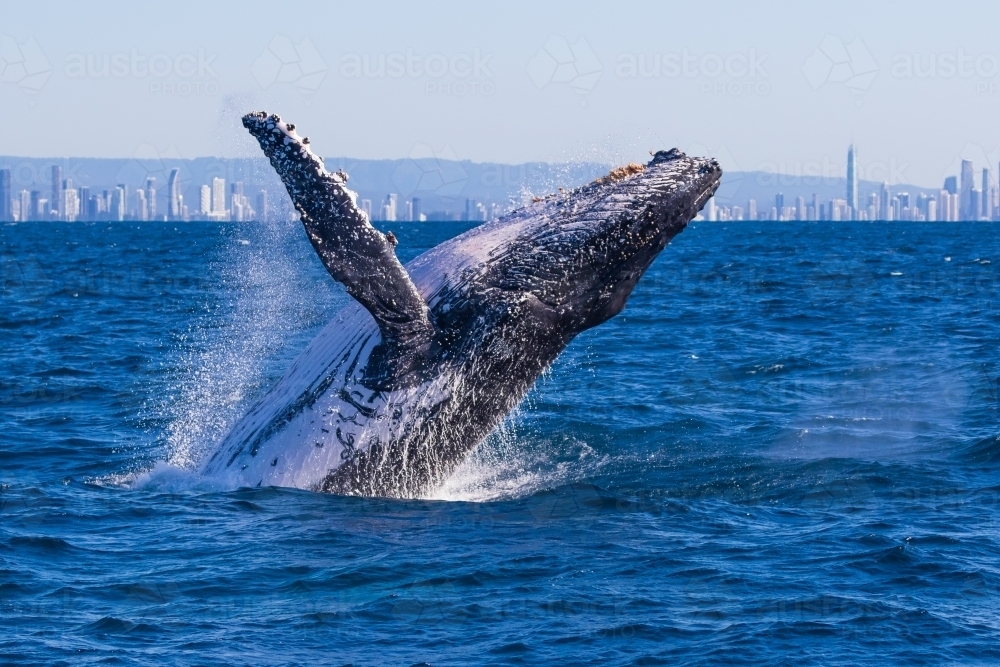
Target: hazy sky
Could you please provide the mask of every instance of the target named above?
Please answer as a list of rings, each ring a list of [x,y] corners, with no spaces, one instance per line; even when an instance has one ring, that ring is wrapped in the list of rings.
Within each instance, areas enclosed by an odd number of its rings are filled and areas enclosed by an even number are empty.
[[[321,154],[376,159],[428,155],[478,161],[585,160],[642,160],[647,150],[673,147],[715,156],[730,170],[764,169],[789,173],[843,174],[847,144],[855,141],[863,177],[937,187],[963,154],[996,173],[1000,140],[1000,2],[733,2],[457,3],[135,2],[62,3],[34,1],[0,2],[0,56],[2,60],[0,154],[25,156],[182,157],[247,155],[255,149],[238,124],[241,112],[265,108],[295,122]]]

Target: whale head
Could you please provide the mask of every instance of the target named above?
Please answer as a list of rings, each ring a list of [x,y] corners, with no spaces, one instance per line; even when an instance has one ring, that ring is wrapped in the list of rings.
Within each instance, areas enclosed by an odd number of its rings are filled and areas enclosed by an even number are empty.
[[[657,152],[647,164],[622,167],[576,190],[561,192],[539,200],[512,215],[512,224],[521,217],[541,221],[518,235],[517,241],[506,248],[493,267],[494,284],[504,289],[520,290],[530,293],[551,311],[561,330],[571,337],[620,313],[637,282],[669,241],[692,220],[716,191],[723,171],[714,159],[690,157],[676,149]]]

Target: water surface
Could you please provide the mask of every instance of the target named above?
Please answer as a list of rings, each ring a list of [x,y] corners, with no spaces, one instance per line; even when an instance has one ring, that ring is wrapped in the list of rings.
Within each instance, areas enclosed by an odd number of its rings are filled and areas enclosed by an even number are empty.
[[[0,662],[14,664],[663,664],[883,664],[993,664],[1000,660],[1000,481],[998,228],[990,224],[695,224],[671,243],[640,284],[622,315],[576,339],[512,418],[429,498],[409,501],[345,498],[287,489],[214,489],[188,471],[345,302],[296,226],[148,223],[3,225],[0,331]],[[404,261],[466,228],[458,223],[395,224]]]

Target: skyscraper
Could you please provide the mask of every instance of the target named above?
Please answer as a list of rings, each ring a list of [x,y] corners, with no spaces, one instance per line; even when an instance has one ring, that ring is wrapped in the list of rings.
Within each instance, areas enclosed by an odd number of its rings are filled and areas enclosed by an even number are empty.
[[[20,194],[20,221],[27,221],[33,219],[31,207],[32,201],[32,193],[26,190],[22,190]]]
[[[78,191],[73,187],[73,183],[71,179],[66,179],[62,184],[62,203],[61,207],[63,220],[70,222],[75,222],[79,214],[79,202]]]
[[[268,198],[266,190],[261,190],[256,197],[257,219],[260,221],[268,221],[269,217]]]
[[[125,219],[126,203],[126,192],[124,186],[120,184],[112,191],[112,196],[110,212],[112,220],[121,221]]]
[[[249,212],[250,208],[243,194],[243,185],[242,181],[236,181],[230,185],[230,212],[229,219],[241,222],[249,218]]]
[[[156,219],[156,198],[155,177],[147,177],[146,182],[146,218],[151,221]]]
[[[974,181],[973,166],[971,161],[962,159],[961,164],[960,197],[960,214],[962,220],[969,220],[977,218],[972,209],[971,194],[974,187]]]
[[[62,209],[62,174],[61,167],[57,165],[52,165],[51,170],[51,195],[49,199],[50,208],[57,213],[57,217],[62,217],[64,213]]]
[[[138,188],[135,192],[135,211],[137,220],[144,221],[148,219],[148,209],[145,191],[143,188]]]
[[[384,221],[395,221],[397,218],[397,195],[394,193],[389,193],[382,207],[382,214],[381,219]]]
[[[181,204],[181,198],[179,176],[179,168],[173,168],[169,173],[167,187],[168,209],[168,217],[172,220],[177,220],[182,217]]]
[[[413,221],[420,221],[421,211],[421,202],[420,198],[415,197],[411,199],[412,209]]]
[[[950,194],[954,195],[958,193],[957,177],[953,176],[950,176],[945,179],[943,189]]]
[[[90,209],[91,200],[89,187],[81,186],[78,191],[79,213],[78,215],[79,219],[87,221],[94,221],[96,217]]]
[[[856,213],[858,208],[858,180],[856,158],[856,150],[853,144],[849,147],[847,159],[847,186],[846,197],[848,205],[850,206],[855,218],[857,217]]]
[[[34,190],[30,192],[29,219],[34,220],[43,220],[47,219],[43,212],[44,204],[46,201],[41,195],[40,191]]]
[[[212,210],[211,201],[211,191],[208,185],[203,185],[200,187],[199,212],[202,218],[203,219],[207,219]]]
[[[225,179],[216,177],[212,179],[212,213],[220,216],[226,211],[225,183]]]
[[[11,173],[10,169],[0,169],[0,221],[12,221],[12,211]]]

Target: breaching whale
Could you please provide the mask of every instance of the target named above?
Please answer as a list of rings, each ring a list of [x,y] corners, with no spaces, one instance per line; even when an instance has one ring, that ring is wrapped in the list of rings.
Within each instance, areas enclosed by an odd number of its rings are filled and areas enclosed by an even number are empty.
[[[462,460],[519,403],[534,382],[576,335],[619,314],[639,279],[668,242],[692,220],[717,189],[722,172],[715,160],[690,157],[675,149],[655,153],[648,164],[624,166],[580,188],[553,194],[446,241],[403,266],[394,253],[395,238],[374,228],[346,184],[347,174],[328,171],[293,125],[263,111],[244,115],[243,124],[254,136],[282,180],[302,220],[307,236],[329,273],[357,301],[341,310],[307,347],[281,379],[239,421],[203,466],[203,472],[239,486],[288,486],[349,495],[416,497],[444,481]]]

